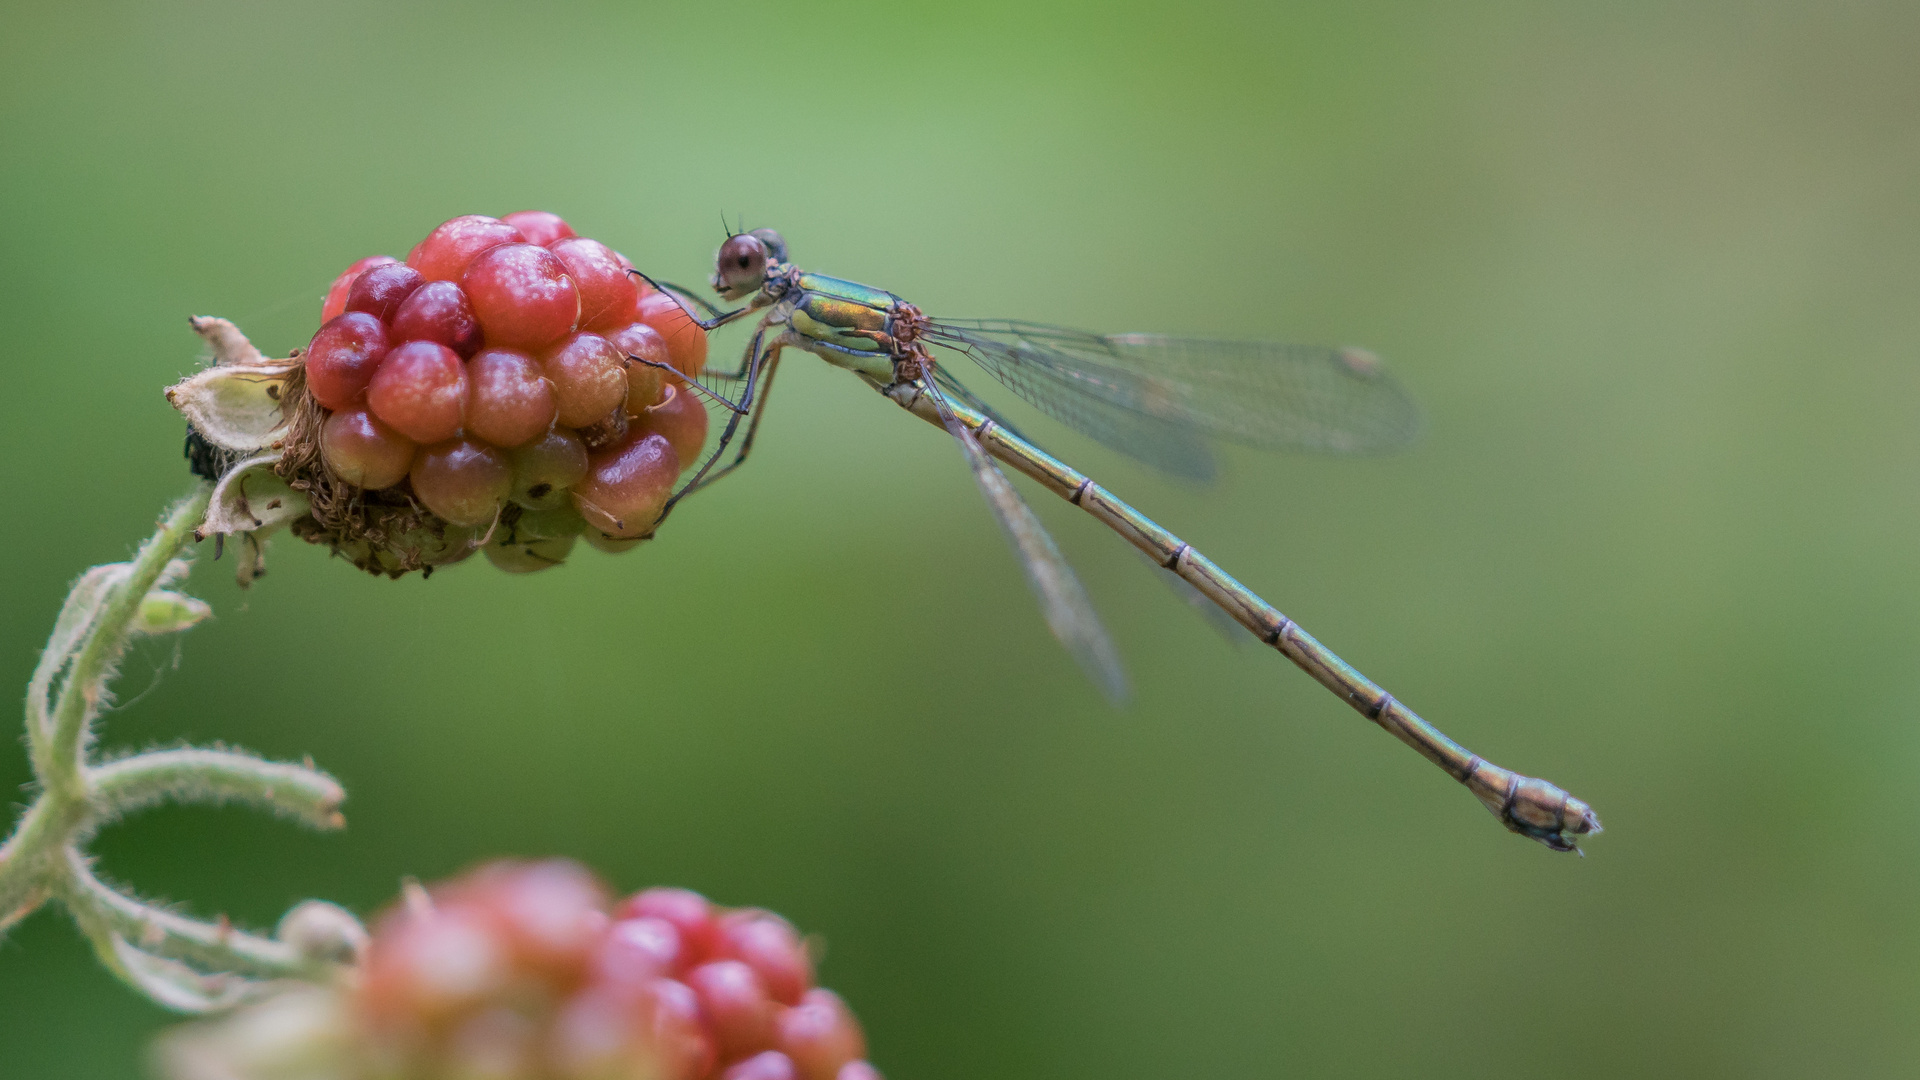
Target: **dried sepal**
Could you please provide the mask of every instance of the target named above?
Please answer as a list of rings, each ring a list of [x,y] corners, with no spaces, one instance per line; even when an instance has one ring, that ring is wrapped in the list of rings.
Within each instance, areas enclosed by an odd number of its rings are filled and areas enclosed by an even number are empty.
[[[296,359],[243,364],[225,364],[207,368],[168,388],[166,398],[207,442],[223,449],[241,453],[253,453],[275,445],[287,432],[287,416],[282,408],[288,379],[298,366]]]
[[[190,318],[190,326],[210,345],[215,365],[236,365],[261,364],[270,362],[231,321],[218,317],[196,316]]]
[[[275,470],[283,458],[280,451],[261,454],[235,463],[217,483],[205,517],[196,531],[197,538],[235,536],[236,580],[243,589],[265,573],[264,538],[280,528],[308,516],[311,503],[307,494],[294,488]]]
[[[249,588],[253,582],[266,573],[264,551],[265,541],[256,533],[239,534],[236,555],[236,581],[241,589]]]
[[[213,535],[270,531],[308,514],[309,498],[291,486],[274,471],[282,456],[276,452],[259,455],[236,463],[217,484],[205,518],[196,534],[202,538]]]

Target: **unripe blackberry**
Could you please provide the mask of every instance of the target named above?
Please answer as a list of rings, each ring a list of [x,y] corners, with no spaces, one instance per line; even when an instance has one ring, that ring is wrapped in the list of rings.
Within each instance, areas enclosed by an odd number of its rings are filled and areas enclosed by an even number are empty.
[[[519,230],[526,242],[545,247],[576,235],[573,229],[559,216],[546,211],[526,210],[504,215],[502,220]]]
[[[805,990],[813,981],[812,963],[798,934],[788,922],[773,913],[754,909],[727,913],[719,920],[716,954],[744,961],[761,974],[771,995],[783,1004],[798,1005]]]
[[[510,455],[514,478],[511,498],[519,505],[531,510],[546,510],[571,505],[570,490],[586,476],[589,469],[589,455],[584,443],[569,430],[555,429],[539,439],[516,448]]]
[[[345,311],[368,313],[388,324],[404,300],[424,282],[422,276],[410,267],[396,264],[373,267],[362,273],[354,282],[348,293],[345,305]]]
[[[487,444],[457,437],[419,450],[409,475],[415,495],[428,509],[450,524],[479,528],[492,524],[512,490],[512,469],[505,453]]]
[[[348,410],[335,413],[326,420],[321,430],[320,447],[325,465],[337,476],[348,483],[370,491],[388,488],[408,476],[416,453],[416,444],[363,410]]]
[[[362,312],[345,312],[326,322],[310,341],[305,357],[308,390],[323,407],[334,410],[353,408],[363,403],[369,383],[389,352],[391,343],[386,328],[375,315]]]
[[[816,987],[805,991],[799,1004],[781,1013],[777,1021],[776,1044],[796,1065],[800,1080],[835,1080],[844,1066],[864,1058],[866,1054],[864,1034],[844,1002],[830,990]]]
[[[384,359],[368,384],[367,397],[372,412],[388,425],[420,443],[432,443],[455,437],[460,432],[468,390],[466,370],[457,354],[445,346],[425,341],[412,341],[394,348]]]
[[[483,536],[489,561],[514,573],[542,569],[565,558],[581,535],[602,552],[624,552],[649,535],[683,468],[700,460],[708,430],[707,410],[683,382],[705,363],[705,335],[673,302],[633,274],[630,260],[549,212],[521,211],[501,219],[472,214],[442,222],[402,262],[380,255],[353,264],[329,290],[322,326],[309,343],[279,411],[289,422],[275,471],[308,500],[308,515],[292,521],[294,532],[380,574],[430,569],[472,555]]]
[[[408,257],[407,264],[420,272],[427,281],[458,281],[478,256],[500,245],[526,242],[524,236],[510,224],[484,215],[466,215],[451,219],[435,228]]]
[[[393,317],[389,335],[396,341],[428,341],[446,346],[462,357],[470,357],[480,348],[482,336],[479,322],[466,295],[454,281],[429,281],[405,299]]]
[[[486,553],[490,562],[498,568],[511,573],[527,573],[550,568],[564,561],[584,528],[584,521],[570,504],[555,509],[541,510],[508,509],[493,531],[493,539],[487,544]]]
[[[680,471],[679,459],[671,444],[660,434],[635,429],[621,440],[591,455],[589,475],[572,490],[575,503],[588,525],[608,535],[625,539],[649,536]]]
[[[580,331],[541,351],[538,358],[544,375],[553,386],[558,410],[558,424],[577,429],[603,421],[614,409],[624,406],[627,390],[624,359],[603,336]]]
[[[690,967],[717,956],[719,939],[718,914],[711,903],[703,896],[690,890],[670,887],[658,887],[645,890],[622,902],[615,911],[621,919],[658,919],[676,928],[684,952],[681,960]]]
[[[379,928],[368,954],[364,999],[376,1027],[387,1026],[389,1032],[409,1034],[447,1027],[461,1012],[474,1010],[506,991],[516,977],[511,952],[492,915],[480,905],[437,904],[431,916],[391,921]]]
[[[695,993],[722,1059],[737,1060],[772,1046],[775,1040],[775,1003],[757,972],[747,964],[736,960],[720,960],[706,963],[688,972],[683,980]]]
[[[626,413],[630,416],[639,416],[643,410],[661,402],[668,372],[654,365],[670,363],[670,356],[665,339],[654,329],[645,323],[633,322],[614,330],[606,335],[610,344],[625,362],[627,381]]]
[[[664,396],[658,404],[644,410],[635,418],[641,429],[662,434],[674,448],[683,464],[696,460],[708,434],[709,417],[706,408],[696,399],[695,392],[680,386],[667,385],[663,388]]]
[[[465,895],[486,912],[508,949],[511,963],[519,970],[539,972],[544,979],[557,983],[575,982],[584,975],[592,950],[600,944],[612,922],[606,910],[610,899],[603,885],[585,868],[563,859],[526,864],[498,863],[480,868],[451,886],[446,895],[456,902]]]
[[[579,324],[586,329],[612,329],[631,321],[631,313],[638,298],[638,289],[634,280],[611,249],[592,239],[572,237],[550,244],[549,249],[564,265],[579,292],[580,301]]]
[[[650,1037],[660,1070],[665,1076],[692,1079],[712,1076],[719,1060],[712,1035],[707,1029],[695,993],[683,983],[670,978],[657,978],[637,994],[643,1015],[647,1015],[649,1022],[645,1031]]]
[[[679,931],[670,923],[657,917],[621,918],[610,927],[607,939],[596,953],[592,977],[609,983],[639,987],[656,978],[669,977],[674,971],[685,970],[685,949]]]
[[[561,260],[548,250],[529,244],[503,244],[476,257],[461,278],[461,286],[470,299],[487,343],[499,346],[541,348],[572,332],[580,321],[581,301],[579,292]]]
[[[344,312],[347,297],[352,285],[363,272],[374,267],[393,264],[399,261],[390,256],[368,256],[356,261],[338,276],[329,288],[323,303],[321,319],[323,324]]]
[[[465,414],[467,431],[501,449],[522,446],[548,431],[557,416],[553,387],[543,377],[533,358],[524,352],[502,348],[489,348],[475,355],[467,364],[469,395]]]

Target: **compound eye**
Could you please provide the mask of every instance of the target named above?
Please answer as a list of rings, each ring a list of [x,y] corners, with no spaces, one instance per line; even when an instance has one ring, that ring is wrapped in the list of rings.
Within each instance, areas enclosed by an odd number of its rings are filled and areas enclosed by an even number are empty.
[[[770,263],[786,263],[790,261],[784,239],[779,232],[770,228],[758,228],[750,231],[749,235],[756,237],[766,246]]]
[[[767,249],[761,240],[750,234],[741,234],[729,238],[717,253],[715,279],[729,291],[751,291],[759,288],[765,281],[768,258]]]

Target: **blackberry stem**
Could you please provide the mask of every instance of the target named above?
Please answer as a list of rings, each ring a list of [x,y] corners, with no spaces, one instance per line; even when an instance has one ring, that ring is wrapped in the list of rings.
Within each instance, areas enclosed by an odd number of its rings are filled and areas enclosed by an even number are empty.
[[[244,1001],[278,979],[331,980],[340,966],[324,958],[304,956],[292,944],[234,929],[223,917],[214,923],[193,919],[138,899],[104,883],[94,873],[84,845],[102,825],[133,810],[160,802],[243,802],[328,830],[344,823],[337,809],[345,793],[334,779],[310,766],[270,762],[233,750],[190,748],[151,751],[96,765],[89,760],[94,723],[107,702],[116,664],[132,635],[183,631],[208,613],[205,605],[163,588],[186,573],[189,565],[178,558],[204,519],[214,486],[199,480],[128,563],[94,567],[73,585],[28,689],[26,722],[29,755],[40,791],[0,850],[0,932],[51,899],[62,900],[106,967],[152,1000],[179,1011],[207,1011]]]

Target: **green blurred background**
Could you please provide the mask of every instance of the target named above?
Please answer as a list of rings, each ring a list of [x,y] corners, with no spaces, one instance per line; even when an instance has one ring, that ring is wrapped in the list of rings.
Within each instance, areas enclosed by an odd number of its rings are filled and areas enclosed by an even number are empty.
[[[1409,455],[1360,462],[1231,452],[1222,483],[1193,491],[1040,421],[1041,439],[1165,522],[1464,743],[1591,800],[1610,830],[1577,860],[1506,835],[1468,795],[1263,648],[1226,646],[1111,534],[1029,487],[1113,628],[1138,684],[1132,707],[1112,712],[1055,647],[951,444],[822,363],[791,363],[751,468],[687,505],[653,545],[520,579],[471,563],[430,580],[376,581],[287,538],[251,593],[209,563],[193,579],[218,619],[128,659],[109,745],[224,740],[331,768],[351,789],[347,832],[317,837],[241,811],[159,810],[105,833],[97,848],[113,878],[257,925],[311,894],[374,912],[407,874],[435,878],[497,853],[574,855],[624,889],[668,881],[780,910],[830,943],[822,974],[864,1017],[877,1063],[896,1080],[978,1077],[1910,1075],[1920,1051],[1920,549],[1920,68],[1920,6],[1901,4],[742,5],[22,4],[0,10],[0,324],[6,328],[0,432],[14,517],[1,570],[0,684],[23,685],[69,580],[86,565],[124,557],[187,478],[161,388],[199,362],[187,314],[225,314],[277,353],[306,341],[327,282],[358,256],[405,250],[444,217],[547,207],[669,277],[701,277],[728,214],[783,228],[803,264],[891,288],[942,314],[1019,316],[1094,327],[1364,343],[1390,359],[1430,412],[1428,437]],[[104,975],[60,913],[44,912],[0,944],[0,1074],[24,1077],[130,1076],[162,1015]],[[0,783],[28,779],[22,753],[5,754]]]

